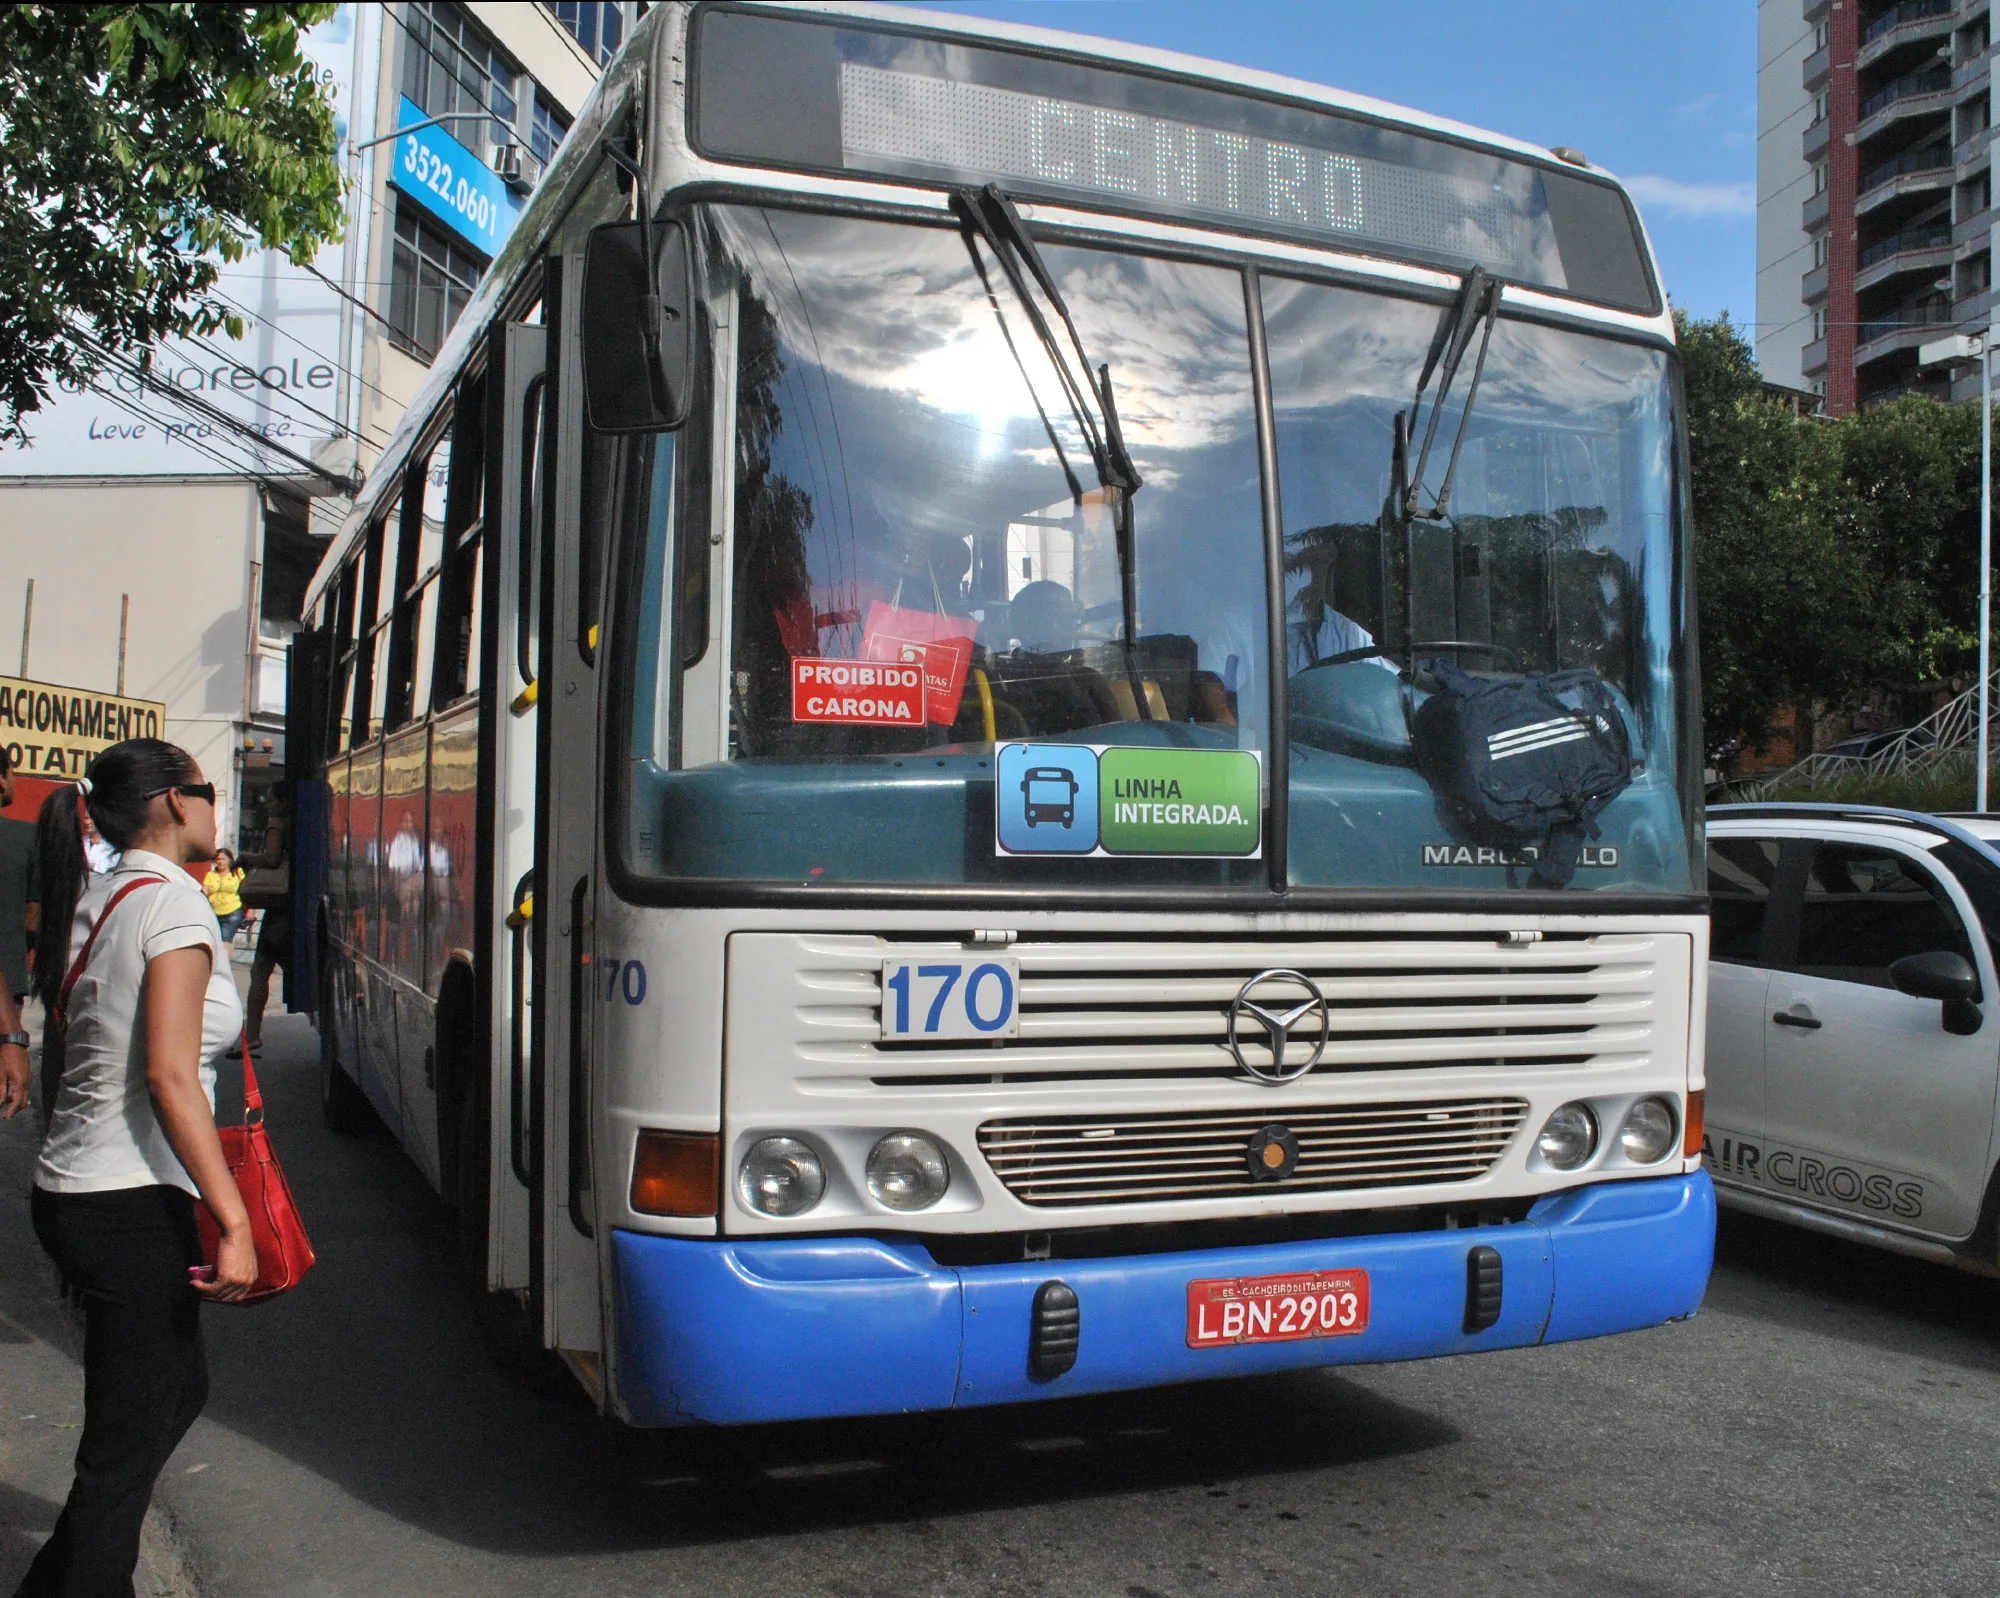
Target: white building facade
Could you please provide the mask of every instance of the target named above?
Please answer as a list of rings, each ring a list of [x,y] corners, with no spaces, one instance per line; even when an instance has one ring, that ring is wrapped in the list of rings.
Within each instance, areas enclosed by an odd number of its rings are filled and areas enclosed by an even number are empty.
[[[307,52],[336,101],[347,196],[345,236],[302,270],[270,251],[224,268],[219,290],[245,320],[245,336],[172,341],[143,372],[136,361],[112,361],[88,389],[61,393],[28,421],[30,445],[0,450],[0,673],[165,703],[168,737],[188,748],[218,785],[225,834],[260,835],[264,792],[282,767],[286,643],[321,551],[562,135],[643,6],[624,0],[555,4],[404,0],[390,5],[347,4],[308,36]]]

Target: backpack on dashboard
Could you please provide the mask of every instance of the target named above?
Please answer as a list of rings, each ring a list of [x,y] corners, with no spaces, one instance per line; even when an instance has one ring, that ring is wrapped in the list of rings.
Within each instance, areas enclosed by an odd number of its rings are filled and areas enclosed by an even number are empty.
[[[1433,789],[1446,824],[1460,839],[1530,859],[1536,884],[1563,888],[1574,875],[1586,837],[1596,837],[1595,818],[1632,780],[1632,750],[1624,714],[1614,690],[1591,670],[1506,677],[1477,677],[1442,659],[1425,667],[1438,686],[1413,717],[1412,742],[1417,765]]]

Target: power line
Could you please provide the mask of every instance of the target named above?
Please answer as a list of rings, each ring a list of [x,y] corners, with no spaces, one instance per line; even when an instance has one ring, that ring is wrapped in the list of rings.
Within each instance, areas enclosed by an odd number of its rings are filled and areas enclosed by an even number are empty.
[[[360,485],[350,474],[338,474],[260,433],[252,426],[209,402],[170,384],[163,384],[146,369],[130,365],[92,336],[77,329],[76,334],[84,344],[95,347],[101,359],[125,372],[156,393],[164,396],[191,412],[253,442],[255,449],[270,452],[293,462],[342,491],[351,494],[358,493]]]
[[[313,405],[289,389],[266,383],[259,373],[258,381],[260,388],[298,407],[308,415],[329,424],[337,436],[348,433],[347,425],[338,417]],[[198,336],[188,335],[184,341],[205,351],[219,360],[231,360],[229,354]],[[387,443],[387,435],[380,439],[371,438],[366,441],[381,447]],[[319,354],[301,341],[294,340],[314,355]],[[234,362],[246,370],[256,370],[244,362]],[[289,417],[293,420],[305,420],[300,417]]]
[[[261,469],[249,469],[249,463],[241,459],[232,459],[222,454],[206,440],[189,430],[187,424],[173,422],[146,408],[133,398],[93,380],[89,390],[140,422],[157,427],[172,440],[182,443],[209,459],[233,476],[260,475]]]

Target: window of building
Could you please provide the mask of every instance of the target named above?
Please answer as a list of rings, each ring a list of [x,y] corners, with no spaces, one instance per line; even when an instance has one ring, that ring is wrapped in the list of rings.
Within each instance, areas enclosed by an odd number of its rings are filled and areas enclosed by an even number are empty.
[[[1824,192],[1827,188],[1828,176],[1828,166],[1824,163],[1816,163],[1812,168],[1813,184],[1813,193],[1817,195]]]
[[[1826,338],[1828,329],[1828,312],[1823,306],[1814,310],[1812,314],[1812,336],[1814,341],[1819,341]]]
[[[569,120],[538,95],[533,104],[526,142],[532,153],[545,165],[551,160],[570,127]]]
[[[433,225],[407,200],[397,196],[388,321],[396,343],[422,360],[432,360],[471,296],[488,262]]]
[[[600,66],[608,62],[623,42],[625,22],[622,6],[613,0],[562,0],[562,4],[544,0],[546,7]]]
[[[403,54],[402,93],[431,116],[480,111],[493,112],[492,122],[461,121],[445,125],[448,133],[488,158],[493,149],[510,141],[517,112],[516,73],[487,35],[459,7],[444,0],[415,0],[404,8],[407,37]]]
[[[1813,239],[1813,260],[1815,268],[1828,265],[1830,249],[1830,234],[1820,234]]]
[[[1825,92],[1821,92],[1814,97],[1814,115],[1813,120],[1814,124],[1825,120],[1829,114],[1829,95]]]

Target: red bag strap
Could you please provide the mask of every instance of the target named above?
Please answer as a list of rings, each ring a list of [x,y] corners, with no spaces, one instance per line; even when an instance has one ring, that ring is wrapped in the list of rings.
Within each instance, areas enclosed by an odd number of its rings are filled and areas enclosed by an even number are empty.
[[[239,1047],[244,1073],[244,1126],[253,1125],[252,1116],[254,1111],[257,1124],[263,1120],[263,1102],[247,1043],[247,1033],[239,1031]]]
[[[155,874],[140,876],[120,887],[112,896],[88,934],[82,947],[71,966],[60,989],[56,1009],[58,1018],[66,1021],[67,1004],[73,989],[84,970],[100,933],[121,901],[138,888],[148,883],[164,883],[165,879]]]

